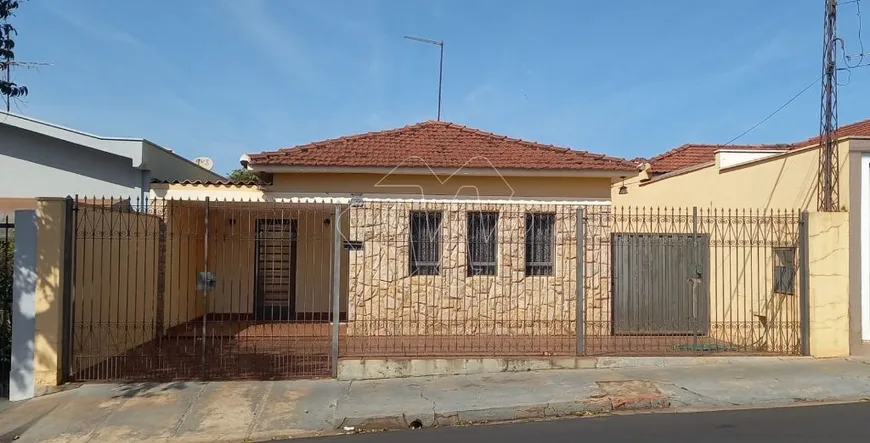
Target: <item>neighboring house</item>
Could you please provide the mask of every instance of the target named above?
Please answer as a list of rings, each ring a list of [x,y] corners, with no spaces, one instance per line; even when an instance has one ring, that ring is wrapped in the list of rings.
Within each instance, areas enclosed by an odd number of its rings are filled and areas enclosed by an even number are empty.
[[[75,196],[92,198],[109,197],[134,199],[148,197],[152,180],[220,180],[221,176],[207,170],[176,154],[145,139],[101,137],[15,114],[0,112],[0,213],[9,213],[17,209],[34,208],[36,198]]]
[[[849,340],[839,340],[836,345],[854,355],[870,355],[870,236],[870,123],[870,119],[841,127],[837,134],[837,146],[839,181],[834,190],[838,196],[840,215],[825,215],[818,212],[819,137],[788,144],[739,146],[685,145],[646,161],[639,175],[614,185],[612,192],[614,204],[636,206],[667,206],[687,208],[731,208],[736,217],[775,214],[796,209],[810,212],[810,218],[828,217],[823,223],[843,224],[829,231],[838,237],[832,250],[838,251],[843,281],[825,281],[825,301],[818,301],[841,310],[840,318],[849,320],[839,326],[848,334]],[[823,290],[819,286],[810,284],[811,290]]]
[[[688,168],[711,164],[715,159],[715,154],[719,151],[741,153],[738,157],[731,156],[734,161],[738,162],[763,157],[767,154],[799,149],[818,144],[820,138],[816,136],[809,139],[794,143],[725,145],[688,143],[648,159],[638,158],[632,160],[639,165],[645,165],[644,170],[646,175],[638,178],[643,179],[651,178],[678,171],[684,171]],[[870,136],[870,118],[840,127],[837,133],[839,137]]]

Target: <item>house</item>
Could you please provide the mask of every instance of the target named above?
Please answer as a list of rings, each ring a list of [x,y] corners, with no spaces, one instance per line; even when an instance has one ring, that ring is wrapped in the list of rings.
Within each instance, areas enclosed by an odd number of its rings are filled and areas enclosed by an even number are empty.
[[[663,204],[689,208],[733,208],[736,214],[774,214],[786,210],[807,211],[811,220],[810,233],[816,232],[811,225],[814,218],[824,225],[833,224],[836,228],[826,233],[837,237],[828,239],[834,246],[825,260],[837,260],[836,273],[841,279],[827,279],[824,283],[825,297],[817,299],[831,307],[829,327],[845,338],[829,342],[835,354],[870,355],[870,274],[867,270],[870,261],[870,208],[870,119],[839,127],[835,150],[839,180],[833,186],[840,214],[823,214],[818,211],[819,192],[818,177],[820,148],[818,137],[788,144],[724,146],[691,144],[682,146],[641,163],[642,173],[613,186],[612,193],[614,205],[655,206]],[[810,287],[822,290],[821,283]],[[839,324],[833,318],[844,319]]]
[[[151,181],[155,179],[172,180],[220,180],[221,176],[202,168],[167,149],[145,139],[105,137],[93,135],[12,113],[0,112],[0,214],[9,214],[16,209],[35,208],[35,198],[64,197],[73,195],[135,199],[147,198]]]
[[[152,186],[152,193],[161,199],[213,199],[209,213],[214,226],[225,226],[223,220],[235,220],[233,227],[245,237],[286,236],[297,239],[294,247],[266,253],[267,245],[237,247],[234,256],[242,260],[211,265],[217,280],[213,293],[214,309],[261,318],[329,319],[333,234],[331,223],[341,223],[341,236],[362,250],[346,253],[338,267],[347,270],[340,278],[340,314],[349,321],[342,333],[351,336],[419,335],[438,331],[479,330],[479,311],[493,310],[502,301],[494,296],[491,306],[461,306],[474,300],[460,295],[488,291],[494,286],[506,296],[526,292],[529,304],[546,303],[557,316],[566,315],[564,323],[540,324],[540,328],[573,328],[566,320],[574,299],[575,266],[554,262],[553,255],[569,255],[575,241],[560,240],[575,230],[578,205],[607,205],[611,183],[635,168],[625,160],[505,137],[445,122],[430,121],[397,129],[351,136],[242,157],[244,166],[264,176],[267,185],[236,184],[212,185],[173,183]],[[541,231],[540,264],[518,261],[528,251],[523,232],[530,225]],[[489,249],[469,252],[476,257],[468,259],[464,238],[471,228],[490,238]],[[372,351],[373,344],[348,342],[347,352]],[[220,203],[229,200],[267,202],[242,211],[238,203]],[[454,317],[448,320],[439,318],[442,303],[450,303]],[[495,330],[515,328],[509,321],[496,321],[487,326]],[[383,341],[384,352],[405,352],[401,346]],[[429,307],[411,300],[432,297]],[[451,300],[443,299],[435,291],[452,292]],[[539,278],[524,279],[528,272],[541,273]],[[495,280],[518,280],[509,284]]]

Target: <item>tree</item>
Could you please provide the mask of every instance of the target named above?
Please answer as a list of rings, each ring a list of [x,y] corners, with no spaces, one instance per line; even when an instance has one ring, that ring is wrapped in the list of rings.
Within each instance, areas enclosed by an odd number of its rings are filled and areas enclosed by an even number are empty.
[[[236,169],[230,172],[229,175],[230,180],[234,181],[243,182],[249,182],[262,183],[262,180],[259,175],[255,172],[251,170],[245,169]]]
[[[26,96],[28,92],[27,86],[19,85],[11,81],[10,76],[10,71],[15,59],[14,50],[15,45],[14,38],[17,34],[16,30],[9,22],[9,18],[14,16],[14,11],[19,7],[19,0],[0,0],[0,70],[6,74],[0,80],[0,93],[4,96],[8,112],[10,102],[13,98]]]

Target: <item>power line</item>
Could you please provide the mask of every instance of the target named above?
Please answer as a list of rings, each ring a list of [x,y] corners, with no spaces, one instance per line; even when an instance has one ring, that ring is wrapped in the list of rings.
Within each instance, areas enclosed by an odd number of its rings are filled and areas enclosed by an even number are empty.
[[[756,124],[730,140],[722,146],[727,146],[746,135],[769,120],[778,113],[794,101],[820,81],[822,77],[819,76],[796,94]]]
[[[842,39],[838,39],[844,54],[844,61],[848,69],[849,68],[853,68],[862,64],[866,55],[865,50],[862,33],[863,27],[863,20],[860,5],[860,0],[855,0],[854,2],[856,6],[856,14],[858,26],[857,31],[857,35],[860,48],[860,52],[858,54],[850,55],[846,54],[845,48],[845,44]],[[860,57],[860,60],[853,67],[848,64],[853,57]]]

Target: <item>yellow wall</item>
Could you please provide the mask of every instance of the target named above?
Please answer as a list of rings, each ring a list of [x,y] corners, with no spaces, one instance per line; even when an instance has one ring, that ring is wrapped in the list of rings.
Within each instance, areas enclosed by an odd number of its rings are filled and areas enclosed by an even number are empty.
[[[79,371],[154,339],[156,334],[157,288],[160,219],[153,215],[118,211],[108,207],[100,207],[81,204],[76,212],[76,229],[74,271],[75,294],[74,313],[75,319],[74,370]]]
[[[37,199],[23,198],[0,198],[0,220],[3,220],[7,216],[13,219],[15,210],[24,210],[29,209],[34,211],[37,207]]]
[[[196,274],[204,269],[204,213],[204,207],[200,204],[196,203],[161,201],[155,203],[158,215],[162,216],[166,225],[165,242],[165,266],[164,324],[168,328],[201,316],[204,312],[204,302],[201,294],[196,292]]]
[[[209,292],[207,311],[211,313],[252,313],[254,305],[256,257],[255,253],[257,221],[261,219],[272,219],[297,220],[296,299],[295,308],[298,313],[314,312],[319,313],[329,312],[331,296],[331,276],[334,221],[334,205],[249,203],[215,202],[210,204],[209,217],[209,271],[213,272],[216,280],[215,288]],[[346,293],[342,298],[342,312],[346,306]],[[346,277],[342,282],[346,288]]]
[[[38,202],[36,211],[37,221],[37,276],[35,300],[36,315],[35,320],[35,386],[56,386],[59,380],[62,328],[62,304],[63,256],[65,212],[65,201],[61,199],[43,199]]]
[[[835,357],[848,356],[850,352],[849,339],[849,217],[849,213],[809,213],[809,228],[810,320],[810,353],[816,357]]]
[[[404,194],[434,196],[471,196],[534,197],[577,199],[610,199],[611,178],[542,177],[508,176],[503,177],[487,176],[444,176],[395,174],[391,175],[377,174],[356,174],[294,173],[292,174],[275,174],[269,191],[303,193],[352,193],[375,194]]]
[[[666,178],[658,178],[645,183],[639,183],[637,177],[626,181],[628,193],[622,196],[618,192],[621,183],[615,183],[611,189],[613,205],[619,206],[674,207],[689,207],[694,206],[707,208],[798,209],[815,210],[817,205],[816,187],[819,149],[806,149],[719,171],[718,166],[714,165]],[[848,159],[849,141],[845,140],[839,143],[840,181],[840,204],[844,207],[848,205],[849,180]]]

